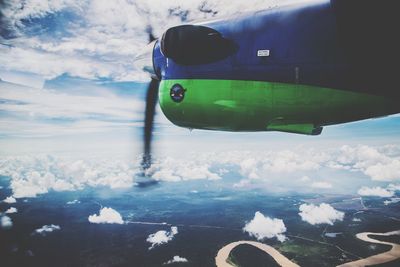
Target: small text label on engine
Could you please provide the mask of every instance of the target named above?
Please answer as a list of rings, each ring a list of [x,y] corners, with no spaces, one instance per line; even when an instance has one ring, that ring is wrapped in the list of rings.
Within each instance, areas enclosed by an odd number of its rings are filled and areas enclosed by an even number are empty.
[[[269,57],[270,55],[270,50],[258,50],[257,52],[257,56],[260,57]]]

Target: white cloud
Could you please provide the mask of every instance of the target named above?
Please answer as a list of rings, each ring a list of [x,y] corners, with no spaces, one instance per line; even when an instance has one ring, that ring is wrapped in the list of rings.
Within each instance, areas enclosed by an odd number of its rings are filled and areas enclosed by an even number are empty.
[[[67,58],[65,52],[61,54],[61,51],[57,53],[53,52],[49,49],[46,51],[41,50],[33,46],[38,45],[42,48],[46,49],[46,45],[37,44],[33,42],[36,40],[30,40],[33,41],[22,44],[22,47],[14,47],[8,48],[0,47],[0,52],[7,53],[7,57],[1,57],[0,60],[1,65],[7,67],[7,69],[29,72],[42,75],[49,79],[54,78],[65,73],[75,77],[79,77],[89,79],[94,79],[107,77],[119,80],[126,80],[127,77],[136,78],[133,74],[129,76],[126,72],[128,70],[134,71],[133,67],[129,67],[124,61],[125,65],[105,60],[102,61],[86,55],[75,53]]]
[[[370,166],[365,169],[365,174],[369,175],[373,180],[382,181],[392,181],[400,179],[400,160],[396,159],[390,159],[385,163],[383,163],[379,162],[374,165]]]
[[[154,162],[150,169],[148,170],[148,174],[153,178],[157,180],[161,180],[165,181],[176,182],[184,180],[193,180],[200,179],[217,180],[222,178],[215,172],[210,171],[210,165],[208,162],[194,161],[190,159],[184,160],[179,160],[169,157],[162,159]]]
[[[242,176],[247,177],[250,179],[259,179],[260,177],[258,173],[257,175],[257,170],[259,163],[256,159],[252,158],[250,158],[243,160],[240,164],[240,174],[241,172]]]
[[[4,215],[0,217],[0,222],[1,228],[6,229],[10,229],[13,225],[13,223],[10,217]]]
[[[115,210],[111,208],[105,207],[100,210],[99,215],[95,214],[89,216],[88,218],[89,222],[99,224],[107,223],[108,224],[123,224],[124,222],[121,215]]]
[[[164,265],[180,262],[187,262],[189,261],[185,258],[178,256],[174,256],[173,259],[170,260],[164,263]]]
[[[387,188],[388,190],[393,191],[400,191],[400,184],[389,184]]]
[[[20,3],[16,1],[3,6],[1,11],[4,15],[1,21],[5,29],[9,29],[16,38],[10,41],[15,46],[11,47],[0,46],[0,53],[5,56],[0,58],[0,65],[7,69],[16,70],[24,70],[49,77],[53,77],[65,73],[75,76],[90,78],[106,77],[121,80],[143,79],[143,74],[132,67],[132,60],[135,56],[148,42],[146,27],[151,24],[156,36],[160,36],[169,27],[195,20],[231,15],[252,10],[265,9],[278,2],[271,0],[253,0],[251,4],[236,0],[207,0],[180,0],[168,1],[146,0],[128,1],[120,0],[116,1],[94,0],[84,1],[72,0],[42,2],[38,1],[27,1],[22,8]],[[74,20],[69,19],[68,15],[59,18],[57,22],[62,27],[57,27],[57,32],[50,31],[46,24],[46,16],[68,12],[73,14]],[[32,25],[23,22],[37,18],[39,23]],[[24,34],[33,30],[35,34]],[[297,1],[283,1],[287,2],[299,2]]]
[[[18,212],[17,208],[13,207],[11,207],[4,212],[7,214],[17,213]]]
[[[39,75],[29,74],[31,73],[19,72],[5,71],[0,69],[0,76],[1,80],[11,83],[17,84],[29,87],[36,88],[43,88],[44,82],[45,82],[44,78]]]
[[[311,187],[316,188],[323,189],[327,189],[332,188],[332,184],[331,183],[322,181],[323,182],[313,182],[311,185]]]
[[[313,225],[320,224],[327,224],[332,225],[336,221],[342,221],[344,217],[344,213],[336,210],[330,205],[325,203],[323,203],[318,206],[316,206],[313,204],[307,205],[309,204],[304,204],[300,205],[299,209],[300,211],[299,215],[301,216],[302,220],[309,223]]]
[[[284,224],[283,220],[264,216],[261,212],[257,211],[253,219],[244,226],[243,231],[248,232],[250,236],[253,236],[259,240],[262,240],[266,238],[272,238],[274,237],[281,242],[285,241],[286,239],[285,235],[282,233],[286,232],[286,228]]]
[[[291,151],[285,150],[287,151],[283,151],[277,152],[275,156],[270,158],[270,160],[264,162],[263,169],[267,171],[278,172],[285,172],[290,173],[298,171],[316,170],[316,169],[320,168],[319,160],[314,154],[314,157],[308,157],[304,155]]]
[[[54,179],[54,175],[50,173],[46,173],[43,175],[36,171],[29,171],[25,173],[23,178],[19,173],[13,173],[13,178],[10,185],[13,191],[13,193],[16,198],[29,197],[35,197],[39,194],[47,193],[49,189],[48,184]]]
[[[400,202],[400,198],[396,197],[397,198],[391,198],[390,200],[386,200],[384,201],[384,205],[386,205],[398,203]]]
[[[113,189],[120,188],[129,188],[133,186],[135,177],[140,171],[140,160],[134,163],[125,160],[113,159],[95,160],[91,159],[79,160],[63,157],[56,157],[49,155],[40,155],[0,158],[0,174],[11,177],[10,186],[15,197],[19,198],[26,197],[35,197],[40,194],[44,194],[52,190],[59,191],[79,190],[87,187],[106,186]],[[272,179],[271,168],[264,169],[264,165],[273,159],[280,162],[287,161],[291,158],[296,158],[297,165],[291,164],[292,171],[302,169],[309,163],[302,163],[300,154],[295,153],[276,153],[269,151],[261,153],[257,152],[249,153],[230,152],[216,153],[197,153],[183,158],[163,157],[156,158],[152,166],[148,171],[148,175],[157,180],[174,182],[198,179],[217,180],[222,179],[219,170],[226,168],[232,169],[244,167],[240,164],[250,157],[257,161],[257,168],[253,170],[261,182]],[[236,184],[237,187],[250,185],[248,174],[243,170],[239,170],[239,174],[245,175],[240,183]],[[279,181],[284,182],[280,176],[281,172],[275,169],[275,177],[279,176]],[[312,155],[308,156],[306,162],[314,160]],[[289,173],[283,167],[279,170],[285,173]],[[283,157],[282,161],[278,157]]]
[[[150,245],[149,250],[155,248],[153,247],[158,246],[164,244],[165,244],[173,240],[174,236],[178,233],[178,228],[174,226],[172,226],[170,231],[161,230],[155,233],[149,235],[147,239],[145,240],[150,243],[151,243],[151,247]]]
[[[28,197],[36,197],[37,195],[46,193],[52,190],[57,191],[63,191],[80,190],[87,186],[93,187],[100,186],[107,186],[113,189],[120,188],[130,188],[133,184],[134,174],[138,172],[138,164],[134,165],[125,161],[116,159],[101,160],[93,160],[89,159],[83,160],[78,160],[67,158],[59,158],[47,155],[36,155],[34,156],[8,157],[0,159],[0,175],[11,176],[10,186],[13,192],[13,197],[17,198]]]
[[[133,96],[128,97],[119,95],[106,90],[94,83],[89,86],[87,83],[77,87],[85,88],[77,92],[73,93],[64,90],[42,89],[37,89],[1,82],[0,83],[1,96],[6,102],[2,103],[0,108],[13,116],[4,116],[0,122],[0,131],[5,135],[15,137],[44,137],[87,134],[88,133],[99,133],[110,132],[118,130],[124,130],[143,125],[138,122],[143,119],[144,101]],[[90,95],[91,90],[97,93]]]
[[[385,153],[386,149],[383,147],[380,152],[378,149],[364,145],[352,147],[348,146],[344,146],[340,148],[340,153],[335,160],[334,158],[336,168],[348,169],[356,171],[360,171],[369,176],[372,180],[381,181],[394,181],[400,179],[400,158],[392,156],[386,155]],[[391,154],[387,152],[386,153]]]
[[[245,188],[250,186],[251,185],[251,181],[248,179],[242,179],[237,183],[233,184],[233,187],[236,188]]]
[[[65,204],[69,205],[78,204],[81,202],[79,200],[75,199],[75,200],[69,201]]]
[[[2,201],[9,204],[17,203],[15,202],[17,202],[15,198],[12,196],[10,196],[6,198]]]
[[[234,151],[215,153],[201,153],[188,156],[184,158],[171,158],[173,157],[160,158],[154,162],[153,166],[149,169],[148,174],[153,178],[159,180],[178,182],[184,180],[200,179],[217,180],[222,178],[219,170],[228,168],[231,169],[237,167],[239,168],[238,172],[243,178],[252,180],[265,181],[282,174],[290,174],[296,172],[301,172],[314,170],[320,168],[320,164],[323,160],[319,154],[307,153],[298,153],[294,151],[285,151],[276,152],[270,151],[260,152]],[[242,184],[236,184],[237,187],[244,186],[249,182],[243,180]]]
[[[348,175],[361,176],[370,161],[372,165],[377,160],[393,159],[398,154],[384,155],[380,149],[361,148],[357,147],[334,149],[324,151],[311,149],[307,150],[279,151],[236,151],[195,153],[181,157],[162,157],[154,158],[154,163],[147,173],[153,179],[172,182],[176,182],[199,179],[204,179],[212,181],[221,179],[225,176],[219,173],[221,169],[229,169],[232,174],[238,177],[233,186],[238,187],[260,187],[272,189],[290,190],[294,188],[309,191],[313,188],[333,188],[328,181],[310,182],[308,175],[315,170],[328,171],[332,174],[332,169],[336,170],[340,166],[340,171],[348,171]],[[0,157],[0,174],[11,178],[10,182],[13,198],[32,197],[54,191],[64,191],[81,190],[87,187],[105,186],[114,189],[120,189],[131,188],[134,184],[136,176],[141,172],[139,158],[134,162],[126,159],[106,157],[78,159],[64,156],[60,157],[36,154],[36,155]],[[393,183],[383,190],[393,192],[398,188],[398,184]],[[341,192],[340,180],[336,180],[339,185],[334,187],[335,192]],[[346,190],[357,190],[360,184],[348,185],[354,187]],[[373,158],[373,161],[367,160]],[[304,177],[299,179],[295,177]]]
[[[55,231],[57,231],[61,229],[62,228],[58,225],[50,224],[52,225],[45,225],[40,228],[36,229],[34,232],[35,234],[39,234],[44,236]]]
[[[325,160],[321,153],[310,150],[306,151],[287,150],[279,151],[267,151],[269,150],[261,152],[253,151],[236,151],[217,153],[209,155],[209,160],[213,160],[218,163],[222,164],[238,166],[240,175],[244,178],[252,180],[256,180],[260,182],[269,180],[276,178],[281,181],[283,177],[281,175],[289,175],[295,173],[302,173],[316,170],[322,167]]]
[[[394,194],[394,192],[380,187],[373,187],[371,188],[363,186],[358,190],[358,194],[362,196],[367,196],[386,197],[392,197]]]

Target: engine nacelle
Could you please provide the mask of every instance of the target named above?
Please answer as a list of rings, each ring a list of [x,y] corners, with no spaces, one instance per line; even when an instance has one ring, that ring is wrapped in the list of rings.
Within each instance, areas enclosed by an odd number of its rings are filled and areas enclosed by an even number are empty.
[[[352,47],[341,38],[350,34],[342,24],[349,24],[353,17],[348,15],[355,11],[347,5],[353,1],[338,0],[334,1],[319,1],[315,4],[291,5],[277,9],[267,10],[225,20],[213,21],[200,25],[185,25],[171,28],[155,43],[152,56],[153,62],[153,72],[160,81],[159,98],[162,111],[171,122],[179,126],[188,128],[230,131],[280,131],[313,135],[319,134],[324,126],[383,116],[399,112],[398,91],[393,88],[396,68],[391,68],[386,55],[397,51],[390,48],[388,53],[384,48],[389,41],[394,40],[390,35],[385,35],[386,41],[379,53],[370,48],[361,50],[375,52],[371,57],[367,53],[353,57],[347,56]],[[378,25],[392,29],[398,28],[385,20]],[[365,1],[357,0],[357,4],[350,5],[361,9]],[[352,43],[358,44],[358,40],[356,34]],[[363,26],[356,22],[355,28]]]

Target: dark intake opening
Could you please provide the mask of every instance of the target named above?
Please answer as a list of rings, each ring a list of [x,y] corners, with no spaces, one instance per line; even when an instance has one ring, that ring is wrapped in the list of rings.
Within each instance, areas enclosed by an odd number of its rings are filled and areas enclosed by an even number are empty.
[[[211,63],[221,60],[233,54],[237,51],[237,45],[231,40],[225,38],[217,31],[211,28],[193,25],[183,25],[168,29],[164,34],[161,41],[161,52],[167,57],[182,65],[195,65]]]

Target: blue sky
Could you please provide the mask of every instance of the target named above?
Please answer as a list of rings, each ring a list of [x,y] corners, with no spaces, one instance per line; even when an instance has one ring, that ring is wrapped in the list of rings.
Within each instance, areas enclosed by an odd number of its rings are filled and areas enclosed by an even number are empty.
[[[16,194],[24,195],[31,185],[32,192],[41,192],[45,189],[71,189],[75,182],[56,175],[51,184],[35,184],[35,170],[41,178],[49,174],[44,166],[52,166],[58,170],[62,164],[74,166],[81,175],[96,169],[98,162],[107,158],[118,159],[105,171],[107,179],[100,174],[95,177],[111,187],[115,185],[131,186],[133,177],[137,171],[137,159],[142,151],[141,136],[146,83],[148,76],[135,68],[133,59],[147,43],[146,26],[151,25],[156,36],[160,36],[164,30],[171,26],[196,20],[216,18],[256,9],[262,9],[284,3],[297,1],[268,1],[254,0],[251,5],[244,1],[235,0],[225,1],[182,0],[166,1],[145,0],[131,1],[76,1],[72,0],[42,1],[33,0],[24,2],[12,1],[2,4],[0,48],[0,115],[0,140],[3,174],[9,175],[22,169],[14,183]],[[362,186],[379,187],[385,190],[400,181],[400,116],[394,116],[326,127],[321,136],[312,137],[282,133],[240,133],[193,131],[176,127],[169,122],[158,108],[155,132],[155,155],[158,161],[150,173],[154,178],[169,181],[181,181],[190,179],[227,180],[228,185],[246,188],[258,183],[279,190],[290,184],[299,190],[321,190],[356,193]],[[54,162],[44,155],[56,156],[58,160]],[[40,162],[39,167],[30,165],[31,161]]]

